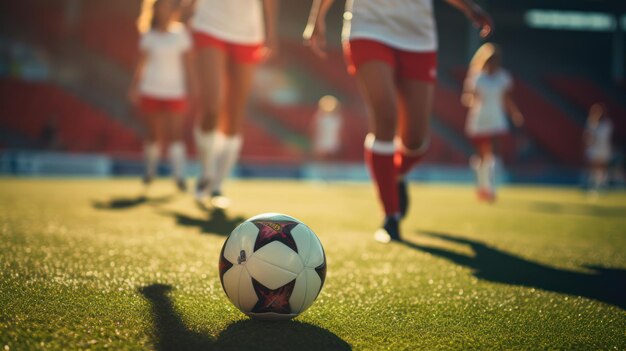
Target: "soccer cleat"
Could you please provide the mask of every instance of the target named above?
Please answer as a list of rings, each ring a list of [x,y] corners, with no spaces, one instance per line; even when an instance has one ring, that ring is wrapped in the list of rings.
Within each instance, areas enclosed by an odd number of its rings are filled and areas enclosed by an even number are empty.
[[[479,201],[483,201],[491,203],[495,202],[496,198],[494,192],[486,189],[477,189],[477,197]]]
[[[143,185],[147,187],[148,186],[152,183],[154,177],[150,175],[146,174],[142,177],[142,181]]]
[[[211,204],[214,208],[221,209],[226,209],[230,207],[231,201],[228,197],[224,196],[220,191],[213,191],[211,195]]]
[[[186,179],[179,178],[181,179],[176,179],[175,182],[176,186],[180,192],[186,192],[187,190],[187,184],[185,180]]]
[[[374,237],[375,240],[382,243],[388,243],[391,241],[401,241],[399,230],[399,222],[397,216],[387,216],[384,223],[382,227],[375,232]]]
[[[404,219],[408,211],[409,205],[409,197],[407,184],[405,180],[402,180],[398,182],[398,195],[400,215],[400,219]]]
[[[195,196],[197,201],[202,201],[203,199],[206,195],[208,191],[209,185],[209,181],[206,179],[202,179],[202,178],[197,181],[196,185]]]

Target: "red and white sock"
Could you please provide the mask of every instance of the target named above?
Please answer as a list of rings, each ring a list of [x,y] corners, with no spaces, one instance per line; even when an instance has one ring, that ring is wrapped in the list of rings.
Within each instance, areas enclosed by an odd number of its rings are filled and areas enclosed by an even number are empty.
[[[378,191],[379,199],[387,216],[398,216],[399,212],[399,200],[397,186],[397,175],[394,163],[395,146],[393,141],[383,141],[377,140],[373,134],[368,134],[364,142],[365,159]]]
[[[396,149],[394,157],[394,163],[396,171],[398,178],[403,178],[422,160],[425,155],[430,143],[427,138],[418,149],[408,149],[402,142],[399,138],[396,141]]]

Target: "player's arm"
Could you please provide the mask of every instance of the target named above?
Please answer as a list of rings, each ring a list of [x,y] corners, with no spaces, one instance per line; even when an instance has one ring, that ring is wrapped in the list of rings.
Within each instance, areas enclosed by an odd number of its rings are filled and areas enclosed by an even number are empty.
[[[139,83],[143,75],[147,54],[145,51],[141,50],[133,75],[129,89],[128,94],[128,98],[131,103],[135,105],[139,104],[140,94],[139,87]]]
[[[474,26],[480,29],[480,33],[481,37],[485,38],[489,36],[493,31],[493,23],[491,17],[479,6],[475,2],[471,0],[446,0],[448,3],[458,9],[466,15],[466,17],[472,21]]]
[[[303,38],[305,45],[309,46],[313,52],[321,58],[327,58],[326,47],[326,29],[325,20],[328,12],[335,0],[314,0],[311,9],[305,29],[303,33]]]
[[[503,97],[504,101],[504,105],[507,112],[515,126],[519,127],[523,125],[524,121],[523,115],[517,106],[512,96],[512,89],[507,89]]]
[[[266,50],[266,58],[277,54],[279,47],[279,43],[277,31],[277,21],[279,9],[278,0],[263,0],[263,4],[266,40],[265,44]]]
[[[464,83],[463,90],[461,97],[461,101],[462,105],[468,108],[472,107],[476,98],[476,93],[475,84],[473,81],[474,78],[468,76],[465,81]]]

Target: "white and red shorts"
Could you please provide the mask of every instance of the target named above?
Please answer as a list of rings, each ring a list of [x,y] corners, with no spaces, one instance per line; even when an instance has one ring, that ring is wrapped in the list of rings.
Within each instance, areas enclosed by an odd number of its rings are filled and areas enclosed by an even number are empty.
[[[263,49],[264,45],[262,43],[251,45],[238,44],[225,41],[205,33],[195,31],[197,32],[193,32],[193,39],[195,48],[200,49],[210,47],[216,48],[224,52],[228,56],[233,58],[235,62],[245,64],[253,64],[258,63],[264,59]]]
[[[406,51],[394,48],[378,41],[367,39],[355,39],[344,43],[344,54],[348,67],[348,73],[354,75],[363,64],[372,61],[381,61],[392,67],[396,73],[397,77],[428,82],[432,83],[436,81],[437,59],[437,52],[418,52]]]
[[[185,114],[188,110],[188,102],[186,98],[171,99],[157,98],[152,97],[143,95],[140,101],[140,108],[143,114],[147,114],[164,113],[168,113],[180,115]]]

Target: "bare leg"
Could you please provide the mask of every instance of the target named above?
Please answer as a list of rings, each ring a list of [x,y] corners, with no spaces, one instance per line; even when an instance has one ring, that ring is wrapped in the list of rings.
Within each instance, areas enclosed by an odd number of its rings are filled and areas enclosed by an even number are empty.
[[[219,124],[221,133],[220,137],[221,149],[220,155],[217,158],[217,165],[215,174],[215,178],[211,185],[211,190],[214,195],[221,195],[221,189],[223,181],[231,172],[237,161],[243,142],[241,134],[243,129],[247,104],[256,68],[256,64],[244,64],[231,61],[228,65],[227,70],[228,77],[226,89],[225,109]]]

